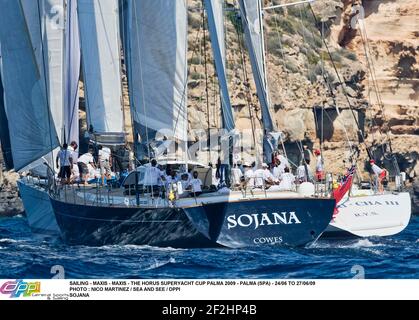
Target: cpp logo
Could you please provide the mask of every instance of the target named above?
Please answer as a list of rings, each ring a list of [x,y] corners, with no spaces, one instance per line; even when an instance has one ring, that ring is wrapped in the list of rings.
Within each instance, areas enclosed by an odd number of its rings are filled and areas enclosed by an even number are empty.
[[[19,298],[20,296],[27,297],[31,297],[33,294],[42,292],[41,291],[41,283],[39,282],[26,282],[22,280],[18,280],[14,281],[9,281],[4,283],[0,288],[0,292],[1,294],[10,295],[10,298]]]

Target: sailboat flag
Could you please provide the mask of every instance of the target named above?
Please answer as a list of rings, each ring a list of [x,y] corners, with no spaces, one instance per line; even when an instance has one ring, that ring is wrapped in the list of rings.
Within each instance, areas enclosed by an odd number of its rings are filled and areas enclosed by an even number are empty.
[[[338,212],[339,212],[337,207],[339,202],[342,200],[345,195],[351,188],[353,182],[353,178],[355,174],[356,170],[356,166],[352,164],[352,167],[348,169],[347,173],[346,173],[337,189],[333,191],[334,199],[335,197],[336,205],[334,215],[334,216],[338,214]]]

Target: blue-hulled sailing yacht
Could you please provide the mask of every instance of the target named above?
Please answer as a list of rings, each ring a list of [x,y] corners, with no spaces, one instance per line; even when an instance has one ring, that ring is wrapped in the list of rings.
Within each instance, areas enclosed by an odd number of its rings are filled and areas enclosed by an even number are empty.
[[[199,196],[178,199],[169,195],[156,194],[147,188],[140,190],[142,177],[137,174],[133,195],[121,189],[62,190],[50,196],[57,221],[64,239],[67,243],[88,245],[131,244],[188,248],[199,247],[227,247],[234,248],[269,245],[283,245],[302,246],[314,241],[320,236],[330,222],[335,204],[334,199],[295,192],[271,192],[263,190],[246,193],[235,191],[205,193]],[[164,0],[126,0],[125,5],[125,35],[124,44],[137,155],[146,157],[151,143],[172,140],[176,142],[176,160],[187,165],[189,161],[187,150],[188,128],[187,95],[188,75],[187,56],[188,46],[187,37],[188,31],[187,0],[170,1]],[[250,27],[250,21],[259,23],[262,29],[260,1],[248,0],[240,2],[249,49],[263,112],[264,124],[270,132],[274,130],[270,113],[265,80],[266,71],[262,66],[264,57],[261,33]],[[218,79],[220,86],[223,123],[228,130],[234,130],[234,116],[228,91],[225,71],[223,10],[224,4],[222,0],[205,0]]]

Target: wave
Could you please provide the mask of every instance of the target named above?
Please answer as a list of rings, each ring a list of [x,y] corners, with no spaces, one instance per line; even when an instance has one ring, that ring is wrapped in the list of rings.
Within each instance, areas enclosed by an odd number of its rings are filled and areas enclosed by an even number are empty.
[[[144,271],[148,271],[158,269],[162,267],[167,265],[176,263],[176,260],[174,258],[170,258],[169,261],[159,261],[155,260],[150,266],[142,270]]]
[[[14,239],[7,238],[3,238],[5,239],[0,239],[0,243],[4,243],[9,244],[22,242]]]

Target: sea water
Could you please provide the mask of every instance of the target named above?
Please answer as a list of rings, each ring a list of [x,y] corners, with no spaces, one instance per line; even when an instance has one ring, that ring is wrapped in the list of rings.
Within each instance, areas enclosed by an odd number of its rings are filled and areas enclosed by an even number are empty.
[[[305,248],[289,248],[267,247],[234,250],[230,249],[178,249],[131,245],[95,247],[77,246],[67,246],[59,239],[34,236],[31,232],[23,215],[12,218],[0,218],[0,279],[50,279],[57,275],[57,269],[69,279],[127,278],[132,279],[168,279],[172,278],[195,279],[296,279],[348,279],[356,277],[364,277],[368,279],[408,279],[419,278],[419,217],[413,217],[409,227],[400,234],[392,237],[345,240],[341,241],[321,240]]]

